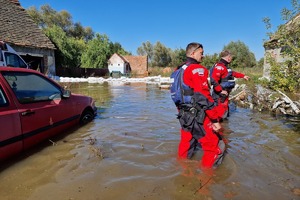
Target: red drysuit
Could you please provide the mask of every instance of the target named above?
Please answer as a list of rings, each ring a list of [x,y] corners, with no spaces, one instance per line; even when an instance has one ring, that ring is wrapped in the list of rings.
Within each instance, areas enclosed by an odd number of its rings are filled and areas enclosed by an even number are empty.
[[[219,62],[214,65],[210,71],[210,80],[213,87],[213,91],[212,96],[215,101],[218,105],[218,107],[219,117],[224,118],[226,118],[228,114],[228,106],[229,102],[228,98],[230,91],[234,88],[235,84],[234,78],[244,78],[245,75],[241,73],[233,71],[232,70],[228,68],[228,62],[223,59],[222,58]],[[226,96],[221,97],[220,93],[221,93],[222,90],[226,90],[229,94]]]
[[[219,121],[217,109],[214,105],[214,101],[210,94],[210,89],[208,83],[208,70],[192,58],[188,58],[187,64],[189,63],[188,67],[184,70],[183,79],[184,83],[192,88],[196,94],[201,97],[198,104],[202,105],[207,104],[207,109],[204,110],[206,115],[204,119],[203,126],[205,133],[204,137],[196,138],[189,132],[181,129],[181,139],[179,144],[178,153],[178,158],[190,158],[199,143],[200,143],[203,153],[202,161],[201,163],[203,167],[211,168],[223,155],[225,145],[220,145],[223,147],[218,146],[223,142],[219,134],[214,132],[212,127],[212,123]]]

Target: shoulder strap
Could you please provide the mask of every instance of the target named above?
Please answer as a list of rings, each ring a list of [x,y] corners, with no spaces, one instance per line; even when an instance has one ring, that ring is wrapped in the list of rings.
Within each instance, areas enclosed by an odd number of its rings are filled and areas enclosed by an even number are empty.
[[[184,70],[189,66],[186,64],[184,64],[182,67],[183,71]]]
[[[184,102],[184,93],[183,90],[184,92],[183,86],[184,85],[182,85],[184,80],[183,79],[183,75],[185,68],[186,70],[188,66],[189,65],[185,64],[181,67],[182,69],[180,73],[180,77],[181,81],[180,83],[181,97],[181,102]]]

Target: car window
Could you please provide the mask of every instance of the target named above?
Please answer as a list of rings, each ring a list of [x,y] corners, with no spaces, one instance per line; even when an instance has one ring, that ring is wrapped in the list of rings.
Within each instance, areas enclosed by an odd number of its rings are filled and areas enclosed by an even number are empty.
[[[18,55],[8,52],[5,52],[5,58],[7,65],[7,66],[18,67],[23,68],[27,68],[27,66],[25,62],[21,59],[20,58]]]
[[[48,80],[46,78],[33,73],[19,72],[3,72],[2,74],[12,89],[20,103],[30,103],[42,101],[50,101],[54,99],[61,98],[62,93],[60,88]]]
[[[1,87],[0,85],[0,107],[3,107],[8,105],[8,103],[7,98],[6,98],[2,88]]]

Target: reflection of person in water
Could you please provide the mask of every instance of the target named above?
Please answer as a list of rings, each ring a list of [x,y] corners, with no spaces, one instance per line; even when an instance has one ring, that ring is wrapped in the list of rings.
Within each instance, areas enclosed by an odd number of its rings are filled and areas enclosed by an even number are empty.
[[[180,160],[179,163],[182,168],[182,174],[181,179],[182,183],[179,183],[179,187],[183,187],[187,190],[192,190],[194,193],[194,195],[200,194],[201,195],[206,195],[204,196],[210,195],[210,187],[212,183],[214,183],[213,179],[215,175],[214,174],[214,170],[211,168],[206,168],[199,171],[198,164],[198,162],[196,161],[184,160]],[[188,181],[190,187],[186,186]]]

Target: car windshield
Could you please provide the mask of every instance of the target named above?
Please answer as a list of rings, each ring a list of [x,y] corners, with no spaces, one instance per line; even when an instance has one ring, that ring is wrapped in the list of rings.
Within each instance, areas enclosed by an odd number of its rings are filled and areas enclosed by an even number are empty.
[[[55,98],[61,98],[61,91],[59,87],[58,87],[50,81],[44,78],[44,77],[34,73],[20,72],[3,72],[2,74],[12,89],[18,99],[20,103],[30,103],[34,102],[52,100]]]

